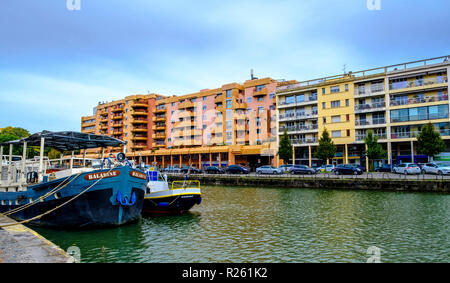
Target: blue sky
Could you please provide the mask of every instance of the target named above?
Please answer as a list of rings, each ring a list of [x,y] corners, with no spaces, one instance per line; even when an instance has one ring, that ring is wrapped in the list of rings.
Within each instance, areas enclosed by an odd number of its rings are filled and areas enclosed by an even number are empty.
[[[368,10],[367,0],[315,1],[286,0],[276,1],[254,0],[250,1],[182,0],[159,1],[147,0],[81,0],[81,11],[68,11],[65,0],[1,0],[0,5],[0,128],[9,125],[22,127],[34,132],[44,130],[80,130],[80,116],[92,114],[92,108],[100,101],[109,101],[133,94],[158,93],[169,95],[190,93],[232,82],[243,82],[249,78],[250,69],[254,69],[257,77],[305,80],[342,73],[343,65],[353,71],[449,54],[450,38],[449,1],[380,0],[382,10]]]

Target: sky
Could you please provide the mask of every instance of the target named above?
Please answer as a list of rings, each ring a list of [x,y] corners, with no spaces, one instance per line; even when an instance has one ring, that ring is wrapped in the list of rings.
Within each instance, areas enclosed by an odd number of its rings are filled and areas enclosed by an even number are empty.
[[[344,63],[347,71],[355,71],[450,54],[450,19],[448,15],[450,0],[421,1],[405,0],[315,0],[228,0],[224,1],[184,0],[157,1],[151,0],[72,0],[68,10],[67,0],[0,0],[0,128],[7,126],[23,127],[33,133],[43,130],[80,130],[81,116],[91,115],[99,101],[112,101],[134,94],[156,93],[166,95],[183,95],[233,82],[241,83],[250,78],[250,69],[254,69],[255,76],[262,78],[306,80],[343,73]]]

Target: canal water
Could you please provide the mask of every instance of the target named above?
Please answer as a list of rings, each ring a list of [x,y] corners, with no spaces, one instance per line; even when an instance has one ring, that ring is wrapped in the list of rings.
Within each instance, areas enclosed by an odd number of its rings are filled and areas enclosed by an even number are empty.
[[[74,244],[80,249],[82,262],[182,262],[188,263],[205,262],[365,262],[371,257],[367,249],[378,250],[380,262],[450,262],[450,195],[418,193],[351,191],[274,188],[202,187],[203,202],[189,213],[179,216],[159,216],[142,218],[139,222],[114,229],[79,231],[57,231],[39,228],[34,230],[66,250]]]

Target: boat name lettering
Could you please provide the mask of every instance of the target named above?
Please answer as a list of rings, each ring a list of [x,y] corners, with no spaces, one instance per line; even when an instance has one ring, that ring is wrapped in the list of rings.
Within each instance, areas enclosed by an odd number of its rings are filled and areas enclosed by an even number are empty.
[[[133,177],[145,180],[147,180],[147,178],[146,174],[141,173],[136,171],[130,171],[130,176]]]
[[[88,174],[83,178],[88,181],[101,179],[102,178],[109,178],[116,177],[120,175],[120,171],[114,170],[114,171],[98,173]]]

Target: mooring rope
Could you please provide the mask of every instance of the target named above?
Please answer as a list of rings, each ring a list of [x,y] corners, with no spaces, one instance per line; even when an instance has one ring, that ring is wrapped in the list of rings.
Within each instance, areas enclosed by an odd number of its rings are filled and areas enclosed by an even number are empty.
[[[6,225],[0,225],[0,228],[3,228],[18,225],[24,224],[40,218],[62,207],[76,199],[80,196],[87,192],[88,190],[94,186],[106,176],[108,174],[103,174],[102,177],[95,182],[86,189],[81,192],[67,201],[46,212],[29,219],[14,223],[4,224]],[[110,169],[107,173],[111,172],[113,168],[110,168]]]
[[[67,183],[63,185],[65,186],[60,187],[63,183],[70,179],[71,176],[69,176],[54,188],[42,196],[41,196],[37,198],[33,201],[20,207],[10,210],[4,213],[3,214],[3,215],[8,216],[12,214],[14,214],[18,212],[34,205],[44,200],[53,194],[61,190],[71,183],[71,182],[79,177],[82,173],[79,173],[72,179]]]

